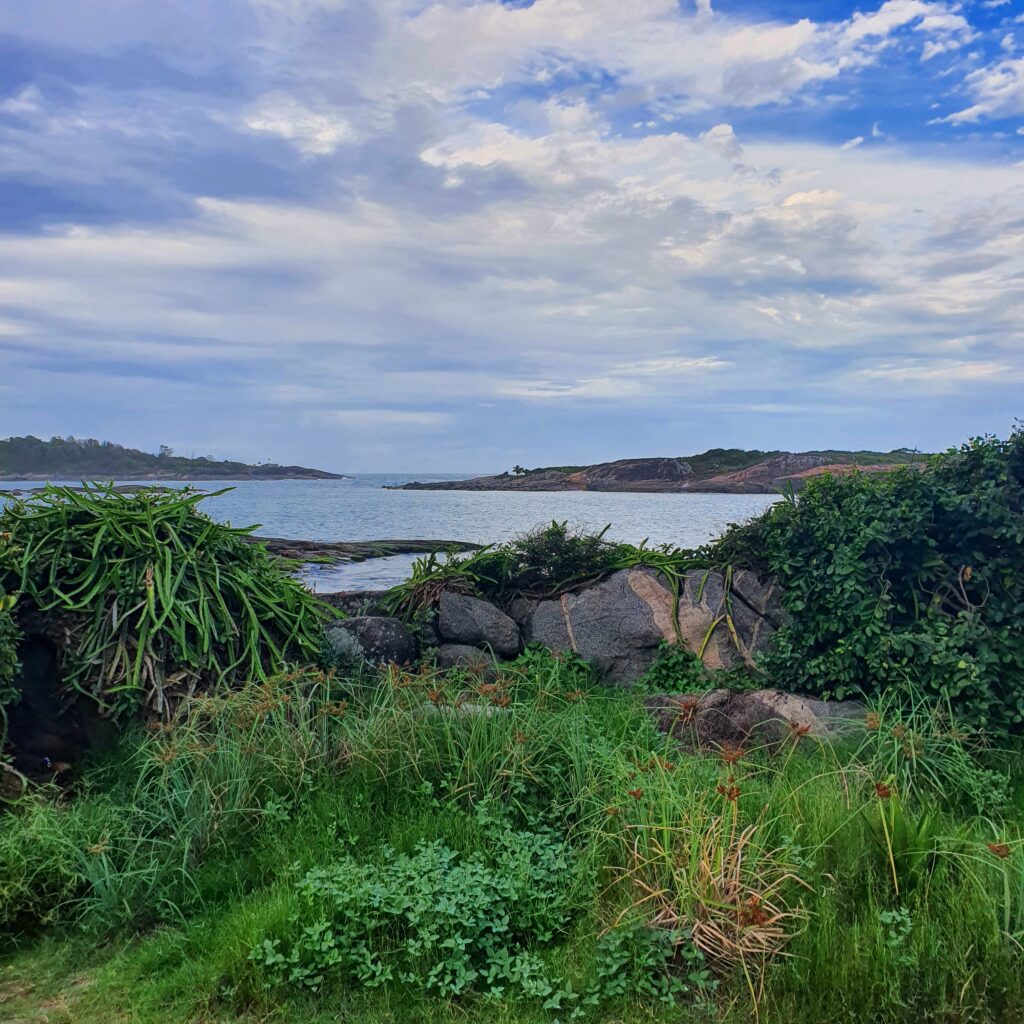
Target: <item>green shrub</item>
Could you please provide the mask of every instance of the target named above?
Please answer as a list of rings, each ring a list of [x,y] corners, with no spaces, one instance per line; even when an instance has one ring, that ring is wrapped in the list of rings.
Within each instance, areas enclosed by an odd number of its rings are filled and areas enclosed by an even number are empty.
[[[452,997],[474,988],[498,997],[510,988],[520,995],[558,1000],[556,989],[539,957],[527,950],[527,944],[546,943],[568,923],[567,876],[571,869],[571,852],[555,834],[507,831],[497,835],[491,864],[481,855],[463,857],[442,842],[420,843],[410,856],[385,847],[381,864],[365,864],[350,856],[309,872],[297,886],[300,909],[295,925],[302,930],[284,954],[278,940],[266,939],[252,954],[271,987],[287,983],[318,991],[331,977],[354,980],[370,989],[393,982]]]
[[[131,712],[143,704],[166,714],[174,697],[201,687],[244,679],[264,679],[291,659],[313,661],[318,649],[324,607],[296,581],[284,574],[260,545],[247,542],[249,530],[216,523],[198,510],[203,493],[146,491],[125,495],[109,487],[92,484],[83,491],[49,485],[40,495],[11,502],[0,515],[0,531],[10,538],[0,560],[0,588],[19,593],[16,615],[32,615],[49,624],[60,641],[64,679],[112,712]]]
[[[671,930],[651,927],[639,919],[632,919],[604,933],[597,941],[594,957],[594,976],[585,1001],[592,1006],[623,999],[649,1001],[672,1004],[685,995],[711,996],[717,986],[703,955],[685,935]]]
[[[659,646],[654,660],[649,669],[633,683],[631,688],[637,692],[658,694],[669,693],[702,693],[712,689],[724,687],[735,690],[755,690],[767,685],[764,676],[742,665],[729,669],[709,669],[697,654],[682,645],[665,641]]]
[[[782,584],[788,621],[776,635],[764,666],[779,686],[838,698],[915,683],[929,695],[948,701],[959,718],[976,727],[1000,733],[1024,731],[1024,435],[1018,430],[1005,442],[986,436],[929,461],[921,471],[905,467],[883,475],[821,476],[810,481],[797,500],[779,503],[752,524],[734,529],[704,553],[709,557],[771,572]]]

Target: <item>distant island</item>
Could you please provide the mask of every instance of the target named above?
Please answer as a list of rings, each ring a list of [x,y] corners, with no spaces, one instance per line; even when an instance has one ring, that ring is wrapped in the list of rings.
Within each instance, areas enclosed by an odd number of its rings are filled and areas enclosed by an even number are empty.
[[[222,480],[346,479],[341,475],[299,466],[286,466],[269,463],[252,465],[234,461],[216,460],[208,457],[188,458],[177,455],[167,446],[161,446],[156,455],[110,442],[90,439],[54,437],[47,441],[31,436],[0,439],[0,480],[100,479],[109,480]]]
[[[473,490],[675,492],[771,494],[790,484],[799,489],[807,478],[823,473],[842,473],[857,469],[864,472],[883,472],[896,466],[922,460],[922,454],[907,448],[884,453],[867,451],[812,451],[799,453],[734,449],[712,449],[703,453],[686,457],[628,459],[585,466],[566,466],[529,469],[517,466],[510,472],[464,480],[408,483],[395,488],[411,490]]]

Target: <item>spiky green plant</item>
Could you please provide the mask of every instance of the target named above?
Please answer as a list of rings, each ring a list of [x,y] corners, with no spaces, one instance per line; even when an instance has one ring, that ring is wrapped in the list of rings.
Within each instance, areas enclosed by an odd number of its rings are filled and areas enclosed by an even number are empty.
[[[264,679],[292,659],[314,660],[325,607],[277,567],[263,547],[248,540],[251,530],[218,523],[197,509],[208,494],[191,491],[120,493],[109,485],[89,484],[83,490],[51,485],[33,497],[11,500],[0,516],[0,530],[8,539],[0,559],[0,588],[19,595],[16,616],[56,638],[65,680],[112,712],[131,711],[142,703],[157,713],[167,713],[174,697],[208,686],[244,679]]]

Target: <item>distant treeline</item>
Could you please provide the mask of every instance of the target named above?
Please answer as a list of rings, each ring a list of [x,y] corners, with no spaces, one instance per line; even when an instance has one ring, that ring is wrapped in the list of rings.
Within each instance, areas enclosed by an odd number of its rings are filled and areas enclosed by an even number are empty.
[[[109,441],[55,436],[47,441],[30,435],[0,440],[0,478],[14,479],[59,478],[74,479],[90,478],[129,479],[151,478],[164,479],[226,479],[256,477],[330,477],[334,475],[301,467],[271,464],[253,465],[227,460],[215,460],[209,457],[188,458],[176,455],[170,447],[162,445],[156,454],[126,447]]]

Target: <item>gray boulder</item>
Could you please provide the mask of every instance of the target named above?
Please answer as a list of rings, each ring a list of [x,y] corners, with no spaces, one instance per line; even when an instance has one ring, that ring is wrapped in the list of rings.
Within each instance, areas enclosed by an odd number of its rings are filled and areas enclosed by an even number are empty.
[[[454,669],[461,669],[481,676],[489,681],[497,675],[497,670],[494,658],[485,651],[471,645],[447,643],[442,645],[437,649],[434,660],[437,667],[445,670]]]
[[[367,662],[373,666],[392,663],[403,664],[413,660],[418,653],[416,640],[404,624],[396,618],[380,616],[357,616],[331,623],[327,631],[328,651],[338,650],[339,658],[346,652],[351,652],[353,640]]]
[[[437,629],[442,639],[448,642],[476,647],[488,647],[497,655],[509,658],[518,654],[521,644],[520,630],[515,621],[491,604],[473,596],[444,591],[439,600],[437,620]]]
[[[786,741],[798,742],[805,738],[821,740],[835,739],[865,728],[865,708],[856,701],[824,701],[771,689],[755,691],[736,691],[716,689],[700,694],[666,694],[643,699],[661,731],[683,743],[700,748],[713,749],[729,748],[749,750],[765,746],[775,746]]]
[[[701,656],[708,668],[728,668],[743,664],[752,665],[755,655],[765,648],[782,615],[777,585],[761,583],[754,574],[742,570],[734,574],[727,600],[725,576],[720,572],[692,571],[681,578],[678,609],[669,582],[654,570],[639,568],[618,571],[586,589],[534,603],[522,602],[515,606],[525,642],[537,642],[554,650],[571,650],[580,654],[613,682],[630,683],[649,669],[662,642],[679,643]],[[727,612],[734,629],[729,628]]]

